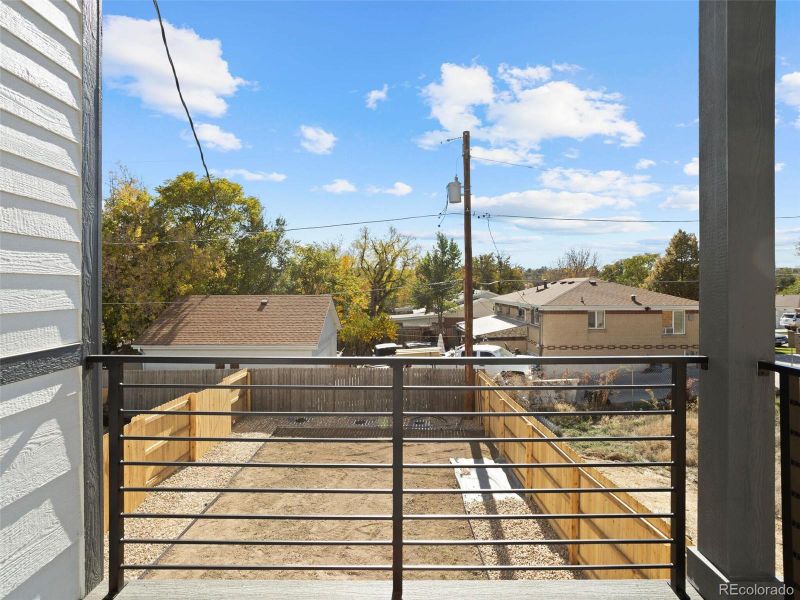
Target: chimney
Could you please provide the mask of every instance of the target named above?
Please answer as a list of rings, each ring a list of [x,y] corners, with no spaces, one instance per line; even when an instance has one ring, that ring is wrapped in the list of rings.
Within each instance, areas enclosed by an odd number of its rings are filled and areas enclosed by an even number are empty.
[[[262,298],[260,301],[259,310],[264,310],[267,306],[269,299],[267,298]]]
[[[544,289],[548,289],[548,282],[549,281],[545,280],[543,282]]]

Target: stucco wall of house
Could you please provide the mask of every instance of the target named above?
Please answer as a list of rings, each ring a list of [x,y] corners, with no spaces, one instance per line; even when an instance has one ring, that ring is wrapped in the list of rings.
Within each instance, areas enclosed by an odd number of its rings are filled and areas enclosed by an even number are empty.
[[[663,335],[661,310],[632,312],[605,312],[605,329],[589,330],[587,312],[541,312],[541,345],[537,344],[540,328],[529,326],[529,348],[531,352],[547,356],[564,355],[645,355],[697,353],[699,348],[699,313],[687,311],[685,326],[686,333],[682,335]]]
[[[0,354],[7,357],[81,342],[81,212],[83,20],[80,0],[0,2],[0,316]],[[0,597],[77,599],[83,592],[83,553],[81,369],[76,367],[1,386],[0,395]]]

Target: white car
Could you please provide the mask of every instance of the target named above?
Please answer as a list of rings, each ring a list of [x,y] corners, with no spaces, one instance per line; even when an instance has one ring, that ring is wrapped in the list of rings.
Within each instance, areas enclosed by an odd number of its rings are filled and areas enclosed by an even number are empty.
[[[502,373],[511,374],[516,374],[526,377],[533,373],[533,365],[495,364],[489,364],[485,365],[475,364],[476,368],[484,370],[489,376],[494,377]],[[500,346],[487,344],[477,344],[473,346],[474,357],[506,357],[529,358],[536,358],[529,355],[515,354]],[[445,356],[460,357],[464,355],[464,346],[462,345],[448,352]]]
[[[795,312],[784,312],[781,317],[779,323],[781,327],[792,328],[790,329],[797,328],[800,324],[800,316]]]

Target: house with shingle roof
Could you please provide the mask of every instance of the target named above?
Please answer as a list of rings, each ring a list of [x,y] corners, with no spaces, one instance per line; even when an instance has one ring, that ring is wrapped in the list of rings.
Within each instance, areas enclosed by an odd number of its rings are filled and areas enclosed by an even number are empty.
[[[485,332],[482,339],[498,342],[513,324],[515,332],[523,327],[527,332],[527,345],[520,349],[530,354],[545,355],[652,355],[697,353],[699,349],[699,305],[697,301],[593,278],[568,278],[549,283],[545,282],[533,287],[493,298],[495,314],[475,320],[473,330]],[[493,325],[490,320],[496,321],[497,333],[492,333]]]
[[[215,356],[236,358],[282,356],[335,356],[337,352],[337,337],[341,326],[331,295],[190,295],[172,303],[132,344],[134,348],[144,354],[164,356]],[[227,366],[234,368],[247,365],[236,362],[220,361],[217,367]],[[204,365],[186,364],[185,368],[198,368]],[[164,365],[151,365],[155,369]]]

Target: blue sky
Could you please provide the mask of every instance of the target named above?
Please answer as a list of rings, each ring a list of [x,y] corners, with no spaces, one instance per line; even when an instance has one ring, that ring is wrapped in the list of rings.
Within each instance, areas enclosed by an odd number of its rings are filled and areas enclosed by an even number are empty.
[[[693,2],[590,3],[188,2],[160,2],[178,72],[213,171],[242,183],[247,193],[260,197],[268,217],[283,216],[292,227],[438,213],[444,207],[446,183],[460,170],[460,144],[438,142],[470,128],[475,156],[524,164],[527,168],[474,160],[473,178],[474,212],[499,215],[488,219],[497,246],[520,264],[533,267],[551,264],[567,247],[594,248],[604,263],[645,251],[661,251],[678,226],[696,232],[697,224],[637,224],[636,219],[697,219],[697,5]],[[151,188],[184,170],[201,170],[173,85],[150,2],[105,1],[103,160],[106,170],[121,162]],[[800,215],[800,3],[778,2],[776,214]],[[800,264],[791,247],[800,237],[800,219],[777,221],[776,261],[781,267]],[[439,218],[399,221],[395,227],[416,237],[421,248],[430,246]],[[292,232],[294,240],[350,242],[358,231],[353,227]],[[486,219],[474,221],[475,254],[494,250]],[[532,216],[624,219],[626,223],[588,223],[531,220]],[[462,225],[459,216],[445,216],[439,230],[459,238]]]

